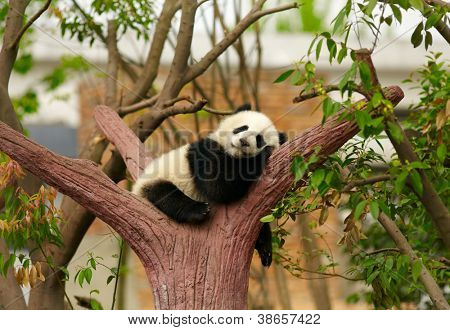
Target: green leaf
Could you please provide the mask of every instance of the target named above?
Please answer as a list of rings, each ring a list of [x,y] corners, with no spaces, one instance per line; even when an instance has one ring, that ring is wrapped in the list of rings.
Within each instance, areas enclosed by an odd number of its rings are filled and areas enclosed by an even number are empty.
[[[378,219],[379,213],[380,213],[379,206],[378,202],[376,201],[371,201],[370,206],[370,211],[374,219]]]
[[[110,275],[107,279],[107,286],[115,277],[115,275]]]
[[[15,62],[13,67],[14,71],[20,74],[25,74],[32,68],[33,64],[33,58],[31,54],[24,54],[20,56],[19,56]]]
[[[84,279],[85,269],[81,270],[78,274],[78,282],[81,287],[82,287],[82,286]]]
[[[402,171],[397,177],[396,181],[395,182],[395,190],[397,194],[400,194],[402,191],[405,185],[406,180],[408,176],[408,172],[406,171]]]
[[[334,35],[337,31],[341,30],[342,27],[344,22],[345,16],[345,9],[346,8],[342,9],[336,17],[335,20],[332,34]]]
[[[268,214],[270,215],[267,215],[261,218],[260,221],[260,222],[265,223],[269,223],[273,221],[274,220],[275,220],[274,216],[272,214]]]
[[[390,121],[387,124],[390,132],[395,142],[400,143],[403,141],[403,135],[401,129],[397,124]]]
[[[367,283],[370,284],[372,283],[375,278],[379,275],[380,271],[378,270],[374,271],[367,279]]]
[[[381,104],[382,98],[383,98],[381,93],[380,92],[376,92],[376,94],[375,92],[371,100],[371,102],[373,107],[376,108]]]
[[[419,173],[414,168],[410,173],[411,181],[414,189],[419,196],[422,196],[423,192],[423,186],[421,177]]]
[[[324,39],[320,39],[316,47],[316,60],[318,60],[320,55],[321,50],[323,42]]]
[[[447,148],[445,144],[440,144],[438,148],[437,149],[437,157],[440,163],[444,163],[444,160],[445,162],[447,152]]]
[[[390,271],[393,268],[394,260],[392,256],[388,256],[386,260],[386,262],[384,266],[384,267],[386,271]]]
[[[371,73],[368,65],[364,62],[359,62],[358,65],[360,76],[362,82],[366,90],[370,90],[372,86],[371,79]]]
[[[344,44],[338,54],[337,60],[339,64],[340,64],[347,55],[347,46],[346,48]]]
[[[90,284],[92,277],[92,270],[91,268],[87,268],[86,267],[84,276],[88,284]]]
[[[413,44],[414,48],[418,47],[422,42],[423,38],[422,32],[423,28],[423,23],[419,23],[413,33],[411,37],[411,43]]]
[[[90,302],[90,303],[92,310],[103,310],[103,306],[95,299],[91,299]]]
[[[94,258],[91,258],[90,260],[90,264],[93,269],[96,270],[96,262]]]
[[[323,169],[318,169],[314,171],[311,176],[311,185],[315,188],[317,188],[322,182],[325,177],[325,170]]]
[[[290,69],[286,71],[281,74],[274,82],[275,83],[279,83],[284,81],[295,71],[294,69]]]
[[[327,39],[327,47],[329,51],[329,62],[331,63],[333,58],[335,58],[337,52],[337,48],[336,43],[333,39],[329,38],[331,39]]]
[[[302,156],[298,156],[294,158],[294,159],[291,166],[291,170],[294,175],[294,181],[297,182],[302,179],[308,167],[308,166],[303,157]]]
[[[413,263],[412,268],[412,274],[414,281],[417,281],[418,277],[419,278],[422,268],[422,263],[420,259],[416,259]]]
[[[365,14],[370,15],[371,15],[371,14],[377,3],[377,0],[369,0],[369,2],[367,6],[365,7],[364,12]]]
[[[425,29],[427,30],[436,25],[436,24],[440,19],[441,17],[442,16],[437,13],[432,13],[427,19],[425,25]]]
[[[354,216],[355,219],[359,219],[363,213],[368,202],[365,200],[361,200],[357,205],[355,209]]]
[[[403,22],[402,21],[402,14],[400,9],[395,5],[391,4],[390,6],[394,16],[399,23]]]
[[[427,50],[430,45],[431,47],[433,40],[432,35],[428,30],[425,35],[425,49]]]
[[[409,0],[410,5],[416,9],[422,12],[424,9],[424,5],[422,0]]]

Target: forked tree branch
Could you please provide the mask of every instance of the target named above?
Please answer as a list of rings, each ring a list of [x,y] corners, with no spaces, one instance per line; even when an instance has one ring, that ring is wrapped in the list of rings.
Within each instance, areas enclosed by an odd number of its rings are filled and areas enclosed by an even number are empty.
[[[62,157],[33,142],[0,122],[0,149],[51,185],[72,198],[111,226],[126,240],[139,256],[153,285],[156,308],[187,309],[209,308],[218,309],[246,308],[249,269],[254,244],[261,226],[259,220],[287,191],[291,185],[293,177],[290,168],[291,160],[297,155],[310,156],[317,147],[321,150],[319,156],[325,157],[334,152],[359,131],[355,123],[339,120],[336,115],[322,125],[318,125],[304,132],[274,152],[262,177],[245,198],[235,204],[219,207],[213,212],[212,219],[201,226],[177,225],[150,204],[114,184],[93,162]],[[395,105],[404,95],[398,87],[392,87],[386,94]],[[182,280],[175,284],[173,279]]]
[[[11,46],[13,48],[18,47],[19,43],[21,39],[25,33],[38,18],[48,9],[52,1],[53,0],[47,0],[45,4],[32,16],[22,28],[17,35]]]

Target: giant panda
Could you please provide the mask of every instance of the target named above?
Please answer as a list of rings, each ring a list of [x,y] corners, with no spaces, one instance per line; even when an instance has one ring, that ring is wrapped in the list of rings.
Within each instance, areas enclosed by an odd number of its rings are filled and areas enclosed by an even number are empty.
[[[177,222],[199,224],[208,218],[211,205],[228,204],[237,201],[246,195],[252,183],[258,180],[272,151],[286,141],[286,134],[277,131],[271,120],[265,115],[259,112],[251,111],[250,105],[244,104],[233,113],[220,122],[216,130],[204,138],[173,150],[152,161],[145,169],[133,186],[133,193],[146,199],[155,205],[158,209]],[[255,246],[264,266],[270,266],[272,259],[271,230],[269,224],[265,223],[262,228]]]

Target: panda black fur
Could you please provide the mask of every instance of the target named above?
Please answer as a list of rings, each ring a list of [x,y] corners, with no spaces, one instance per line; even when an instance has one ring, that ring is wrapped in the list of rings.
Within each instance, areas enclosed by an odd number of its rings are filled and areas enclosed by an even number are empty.
[[[210,210],[210,204],[227,204],[238,200],[245,196],[251,184],[259,178],[272,151],[286,140],[285,134],[277,131],[269,118],[262,113],[251,111],[248,104],[239,107],[235,114],[229,116],[222,121],[214,132],[200,140],[173,150],[152,161],[143,174],[136,182],[133,188],[134,193],[147,199],[168,216],[180,223],[201,223],[208,218]],[[264,224],[262,228],[255,246],[260,256],[263,266],[269,266],[272,260],[271,233],[269,224]]]

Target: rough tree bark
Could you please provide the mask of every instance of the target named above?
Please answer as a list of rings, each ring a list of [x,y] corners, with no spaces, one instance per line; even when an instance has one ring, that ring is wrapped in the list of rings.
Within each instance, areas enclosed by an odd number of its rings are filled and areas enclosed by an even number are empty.
[[[324,124],[316,126],[302,133],[273,153],[263,175],[246,197],[236,203],[213,210],[211,220],[200,226],[179,225],[169,219],[150,204],[117,186],[91,161],[62,157],[31,141],[0,122],[0,149],[17,161],[24,167],[79,203],[115,229],[127,242],[141,259],[153,288],[156,307],[160,309],[246,309],[249,269],[255,243],[261,224],[259,220],[285,194],[292,184],[290,165],[293,157],[300,154],[304,157],[311,155],[316,148],[320,148],[320,156],[325,157],[334,152],[359,131],[354,122],[340,121],[334,116]],[[404,94],[398,87],[391,87],[385,95],[396,105]]]

